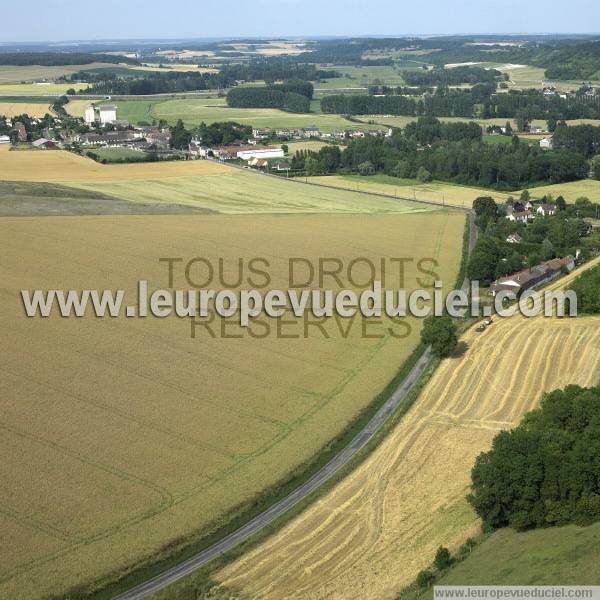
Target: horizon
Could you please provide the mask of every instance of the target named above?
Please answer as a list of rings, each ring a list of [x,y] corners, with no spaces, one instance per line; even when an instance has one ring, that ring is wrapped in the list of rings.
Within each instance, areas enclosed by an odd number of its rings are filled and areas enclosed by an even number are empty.
[[[27,20],[27,26],[11,28],[10,39],[0,41],[0,45],[91,42],[156,41],[251,38],[297,38],[304,39],[348,37],[438,37],[456,35],[513,35],[574,36],[599,34],[589,28],[600,20],[600,3],[593,4],[588,0],[574,0],[570,3],[550,6],[541,0],[533,0],[525,6],[518,0],[490,0],[484,3],[466,2],[459,6],[439,0],[434,0],[424,12],[417,7],[401,5],[391,0],[374,0],[367,11],[358,1],[333,0],[324,5],[317,0],[286,0],[276,3],[271,0],[258,0],[254,4],[202,5],[191,0],[175,0],[167,7],[155,0],[132,0],[125,5],[114,0],[102,0],[100,15],[97,5],[82,6],[74,0],[62,0],[50,6],[41,0],[32,0],[24,5],[10,5],[3,8],[5,23],[21,23],[32,14],[36,19]]]

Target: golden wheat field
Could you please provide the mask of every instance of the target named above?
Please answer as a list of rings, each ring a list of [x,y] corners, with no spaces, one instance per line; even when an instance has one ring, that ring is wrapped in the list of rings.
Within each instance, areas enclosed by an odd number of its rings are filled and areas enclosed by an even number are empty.
[[[154,163],[139,163],[103,165],[85,157],[61,150],[35,150],[11,151],[8,147],[0,146],[0,180],[12,181],[83,182],[119,181],[135,179],[142,179],[199,175],[227,172],[227,167],[211,161],[166,161],[158,165]]]
[[[515,317],[495,322],[483,335],[470,330],[464,339],[469,348],[461,357],[444,360],[414,405],[367,460],[328,493],[281,530],[217,574],[218,581],[255,599],[335,599],[340,598],[391,599],[431,562],[440,544],[455,550],[469,535],[478,532],[479,521],[465,500],[475,456],[487,449],[498,430],[515,426],[524,414],[538,405],[543,392],[570,384],[591,385],[600,382],[600,317],[557,319]]]
[[[216,323],[210,330],[200,325],[192,339],[189,319],[127,318],[25,318],[19,289],[124,289],[131,303],[139,279],[147,279],[151,290],[170,286],[162,257],[208,258],[216,271],[211,285],[220,290],[218,259],[222,259],[226,287],[238,288],[238,261],[260,256],[268,262],[269,288],[288,289],[288,257],[307,257],[314,265],[319,257],[366,258],[394,257],[433,258],[439,261],[438,275],[450,286],[456,279],[465,217],[445,210],[393,215],[327,215],[35,217],[0,219],[1,291],[0,329],[4,351],[0,360],[1,470],[0,597],[15,599],[63,595],[71,586],[87,584],[160,554],[166,546],[207,528],[315,455],[361,411],[390,380],[418,342],[418,321],[410,321],[412,332],[399,325],[330,320],[324,324],[265,319],[251,329],[256,337],[233,323]],[[416,288],[418,271],[412,262],[402,283],[397,268],[386,276],[389,288]],[[173,287],[189,290],[182,266],[175,271]],[[194,282],[207,273],[197,263],[189,272]],[[364,278],[369,269],[359,265],[354,278]]]
[[[21,115],[26,114],[32,117],[42,117],[51,111],[47,103],[5,102],[0,97],[0,115],[5,116],[10,118]]]

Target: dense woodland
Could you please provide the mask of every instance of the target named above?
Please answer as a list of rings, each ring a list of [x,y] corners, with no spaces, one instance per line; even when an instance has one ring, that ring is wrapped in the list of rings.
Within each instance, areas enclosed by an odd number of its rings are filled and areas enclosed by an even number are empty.
[[[310,82],[298,80],[291,80],[278,85],[273,85],[265,87],[237,87],[230,90],[227,95],[227,102],[230,107],[241,108],[275,108],[287,110],[291,112],[304,113],[310,111],[310,103],[313,93],[313,87]]]
[[[569,386],[562,390],[557,390],[545,395],[540,408],[526,415],[520,425],[511,431],[503,431],[494,438],[491,450],[478,456],[472,472],[472,492],[468,499],[487,527],[494,528],[509,526],[519,529],[526,529],[571,523],[586,524],[600,520],[600,387],[585,388]]]
[[[445,86],[465,84],[488,83],[493,83],[505,77],[499,70],[470,66],[461,66],[452,68],[438,68],[431,70],[408,70],[402,71],[402,77],[407,84],[413,86]]]

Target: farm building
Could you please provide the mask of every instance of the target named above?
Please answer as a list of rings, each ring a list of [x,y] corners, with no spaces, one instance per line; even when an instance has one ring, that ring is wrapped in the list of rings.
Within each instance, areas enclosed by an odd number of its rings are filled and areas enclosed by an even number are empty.
[[[562,258],[557,258],[543,262],[535,266],[496,280],[492,284],[490,288],[490,293],[494,296],[501,291],[510,291],[517,295],[520,293],[551,281],[560,275],[563,267],[570,271],[574,270],[575,264],[575,259],[572,255]]]
[[[268,147],[256,147],[249,149],[242,149],[236,153],[237,158],[244,160],[249,160],[254,157],[255,158],[284,158],[284,151],[280,148],[266,146]]]
[[[99,106],[91,105],[85,109],[84,118],[85,123],[90,124],[98,122],[103,125],[108,124],[114,124],[117,120],[117,107],[113,105],[103,105]]]
[[[56,148],[56,143],[51,140],[49,140],[45,138],[41,138],[32,142],[32,146],[36,148],[45,150],[46,149],[52,149]]]

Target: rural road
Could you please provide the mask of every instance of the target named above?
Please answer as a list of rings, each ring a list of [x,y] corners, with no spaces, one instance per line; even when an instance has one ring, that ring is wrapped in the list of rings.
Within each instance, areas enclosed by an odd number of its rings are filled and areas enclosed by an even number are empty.
[[[433,359],[429,347],[421,356],[406,377],[361,431],[353,438],[351,442],[309,479],[289,494],[258,515],[241,527],[210,546],[175,566],[115,597],[114,600],[138,600],[165,588],[245,541],[272,523],[311,494],[348,464],[351,459],[367,445],[395,411],[405,400],[408,392]],[[477,234],[472,211],[469,211],[470,220],[469,253],[475,244]],[[466,278],[462,288],[468,290],[469,284]]]
[[[287,496],[282,499],[238,529],[217,542],[174,567],[135,587],[117,596],[114,600],[137,600],[164,588],[230,550],[264,528],[308,496],[344,467],[374,436],[405,399],[409,390],[431,362],[432,356],[428,348],[421,356],[408,375],[362,430],[358,433],[348,445],[308,480]]]

